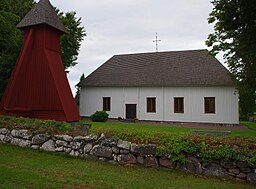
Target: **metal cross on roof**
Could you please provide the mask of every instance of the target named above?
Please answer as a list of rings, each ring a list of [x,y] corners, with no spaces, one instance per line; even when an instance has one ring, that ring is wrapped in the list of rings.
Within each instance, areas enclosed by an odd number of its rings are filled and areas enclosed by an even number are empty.
[[[156,40],[154,40],[152,41],[156,43],[156,52],[158,52],[158,42],[161,42],[161,40],[158,40],[158,33],[156,33]]]

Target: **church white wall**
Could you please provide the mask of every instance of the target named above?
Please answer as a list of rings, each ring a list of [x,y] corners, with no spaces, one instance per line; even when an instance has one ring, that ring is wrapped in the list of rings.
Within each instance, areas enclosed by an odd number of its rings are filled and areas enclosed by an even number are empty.
[[[90,88],[83,88],[81,89],[80,98],[80,105],[79,109],[81,117],[82,116],[89,116],[93,114],[94,112],[103,110],[103,97],[111,97],[111,111],[108,111],[109,117],[112,118],[124,117],[124,110],[123,106],[124,100],[123,88],[99,88],[94,87]]]
[[[126,113],[125,104],[137,104],[137,118],[140,120],[174,121],[175,122],[197,122],[218,123],[235,124],[239,123],[238,104],[238,95],[233,87],[84,87],[81,89],[80,106],[80,112],[81,116],[89,116],[98,110],[102,110],[102,97],[111,97],[111,111],[108,112],[110,118],[116,118],[120,117],[125,118]],[[204,114],[204,97],[215,97],[215,107],[216,111],[215,114]],[[156,113],[146,113],[146,97],[156,97]],[[184,113],[174,113],[174,97],[184,97]]]
[[[175,88],[175,90],[168,88],[165,89],[165,107],[164,105],[165,111],[165,120],[168,121],[203,122],[212,123],[234,123],[239,124],[238,98],[238,94],[233,87],[209,87],[205,88],[195,87],[185,88]],[[216,108],[215,114],[204,114],[204,97],[215,97],[215,110]],[[174,113],[174,104],[173,97],[184,97],[184,113]]]

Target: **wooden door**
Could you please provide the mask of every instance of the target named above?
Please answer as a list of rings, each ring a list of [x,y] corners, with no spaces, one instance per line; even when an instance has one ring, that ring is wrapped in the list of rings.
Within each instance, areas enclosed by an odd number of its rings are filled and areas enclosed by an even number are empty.
[[[126,119],[135,119],[137,117],[136,110],[136,104],[126,104]]]

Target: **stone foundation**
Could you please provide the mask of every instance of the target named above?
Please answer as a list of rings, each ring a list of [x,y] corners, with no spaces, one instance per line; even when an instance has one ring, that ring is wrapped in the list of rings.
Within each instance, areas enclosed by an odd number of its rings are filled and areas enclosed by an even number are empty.
[[[22,147],[26,147],[59,153],[66,153],[72,156],[89,157],[97,158],[101,160],[108,161],[111,163],[118,163],[124,165],[131,164],[135,165],[136,164],[143,165],[146,167],[164,167],[170,169],[178,169],[188,171],[195,174],[203,174],[207,176],[227,177],[242,181],[247,181],[256,184],[256,165],[250,167],[246,162],[218,160],[213,161],[210,163],[205,162],[202,158],[188,156],[188,161],[185,165],[178,162],[173,162],[171,159],[171,155],[166,156],[157,156],[156,153],[157,146],[154,144],[136,144],[128,141],[118,140],[111,138],[106,138],[103,133],[99,136],[92,134],[85,136],[77,136],[73,137],[68,135],[57,135],[51,136],[47,134],[31,134],[29,130],[22,129],[20,130],[9,130],[5,128],[0,128],[0,142],[5,143],[10,143]]]

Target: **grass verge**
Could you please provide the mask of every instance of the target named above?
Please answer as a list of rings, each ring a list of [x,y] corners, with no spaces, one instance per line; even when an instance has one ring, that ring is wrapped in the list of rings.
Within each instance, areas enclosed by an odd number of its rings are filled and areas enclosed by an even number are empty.
[[[101,132],[99,131],[105,132],[103,131],[108,132],[111,130],[119,130],[117,131],[124,130],[133,130],[138,132],[143,131],[145,131],[151,133],[158,132],[162,132],[174,134],[190,134],[192,129],[193,130],[197,130],[195,129],[204,130],[229,130],[229,128],[227,127],[221,127],[218,129],[192,128],[178,127],[170,126],[155,126],[132,123],[132,124],[119,123],[103,122],[105,123],[99,122],[88,122],[93,125],[91,129],[92,132]],[[242,124],[247,126],[250,130],[233,130],[231,131],[231,135],[228,136],[231,137],[256,137],[256,124],[254,123],[246,122],[242,122]]]
[[[199,135],[191,134],[191,128],[174,127],[162,126],[150,126],[138,124],[122,124],[124,123],[119,124],[106,122],[106,123],[91,122],[92,126],[90,129],[90,132],[95,133],[105,133],[105,134],[119,139],[128,140],[133,142],[144,143],[155,143],[160,144],[165,143],[165,141],[174,136],[186,138],[195,142],[199,143],[203,142],[207,143],[211,143],[215,145],[222,144],[220,145],[227,144],[231,146],[236,145],[241,146],[247,145],[252,149],[256,149],[256,130],[232,130],[232,134],[227,136],[209,135]]]
[[[242,125],[246,125],[250,130],[256,131],[256,123],[254,122],[242,121],[241,123]]]
[[[153,169],[141,167],[125,167],[88,159],[73,158],[68,156],[25,149],[7,144],[0,144],[0,188],[9,189],[32,188],[66,188],[111,189],[109,188],[118,189],[145,189],[143,188],[152,189],[158,188],[169,189],[224,189],[251,189],[256,187],[246,183],[244,183],[228,180],[209,178],[202,176],[196,176],[175,170],[160,169]]]

